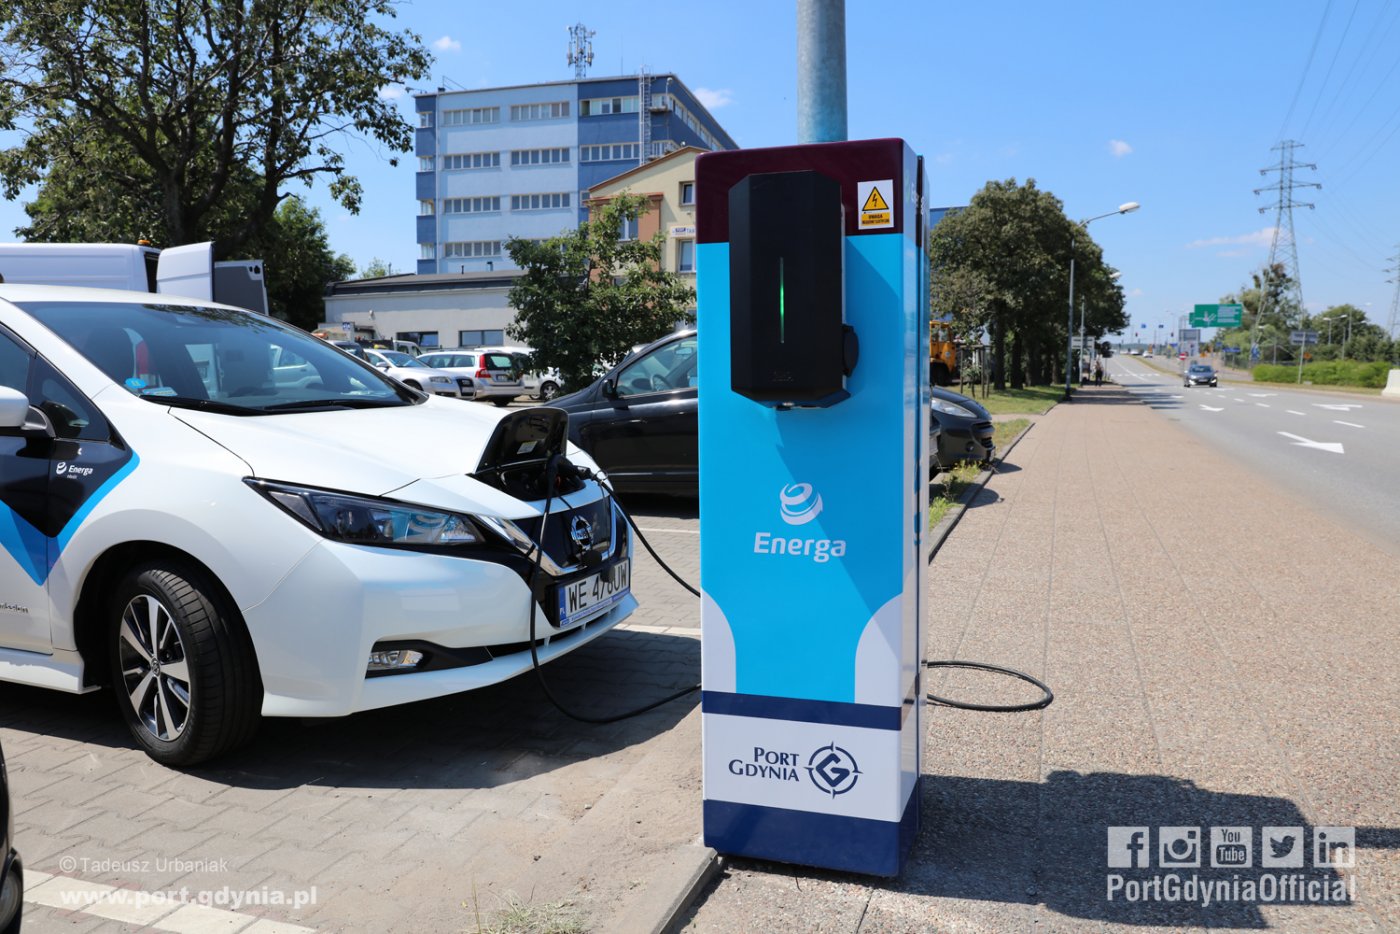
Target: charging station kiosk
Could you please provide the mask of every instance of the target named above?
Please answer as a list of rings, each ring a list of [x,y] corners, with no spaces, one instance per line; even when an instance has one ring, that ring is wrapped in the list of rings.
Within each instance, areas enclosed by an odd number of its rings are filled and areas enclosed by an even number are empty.
[[[928,301],[923,163],[901,139],[885,139],[705,153],[696,161],[697,223],[704,810],[704,840],[719,852],[885,876],[898,875],[918,827],[929,466]]]

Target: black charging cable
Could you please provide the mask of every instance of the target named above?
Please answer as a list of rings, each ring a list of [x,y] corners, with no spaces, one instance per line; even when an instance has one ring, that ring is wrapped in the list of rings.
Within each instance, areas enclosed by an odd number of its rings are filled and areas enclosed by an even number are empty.
[[[580,722],[599,725],[608,724],[635,717],[700,690],[702,684],[696,683],[638,708],[603,717],[585,715],[572,710],[560,701],[551,690],[544,675],[537,651],[536,628],[537,606],[535,598],[535,586],[541,569],[545,531],[555,493],[561,456],[555,453],[550,455],[545,467],[546,498],[538,540],[534,543],[535,553],[528,586],[529,640],[532,665],[542,691],[553,706],[566,716]],[[627,512],[617,502],[613,490],[590,470],[577,467],[565,460],[569,470],[577,476],[594,479],[608,495],[612,504],[621,512],[628,525],[643,543],[649,552],[675,580],[693,594],[699,597],[699,592],[687,584],[661,559],[646,541]]]
[[[1030,683],[1042,692],[1042,697],[1033,702],[1011,705],[983,705],[944,698],[930,693],[925,695],[928,702],[942,706],[958,709],[974,711],[1007,713],[1032,711],[1046,708],[1054,701],[1054,695],[1050,688],[1042,682],[1031,675],[1009,668],[982,663],[948,660],[924,661],[925,668],[957,668],[1002,674]]]

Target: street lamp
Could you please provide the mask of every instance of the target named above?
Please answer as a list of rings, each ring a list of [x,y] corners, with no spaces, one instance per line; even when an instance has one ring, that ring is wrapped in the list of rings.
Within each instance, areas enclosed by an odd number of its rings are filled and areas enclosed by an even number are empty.
[[[1066,360],[1064,401],[1070,401],[1072,389],[1071,385],[1074,337],[1073,327],[1074,323],[1073,305],[1075,260],[1074,249],[1074,238],[1076,231],[1072,229],[1067,333],[1067,355]],[[1092,221],[1119,214],[1131,213],[1139,209],[1139,202],[1128,202],[1119,206],[1117,210],[1089,218],[1081,222],[1079,226],[1087,227]]]

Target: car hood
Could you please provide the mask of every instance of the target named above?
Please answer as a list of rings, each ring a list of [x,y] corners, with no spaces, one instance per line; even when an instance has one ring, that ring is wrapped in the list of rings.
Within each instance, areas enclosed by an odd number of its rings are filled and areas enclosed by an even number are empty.
[[[245,460],[255,477],[381,496],[417,480],[468,474],[476,469],[496,423],[509,413],[472,403],[433,398],[417,405],[383,409],[339,410],[248,417],[174,408],[170,414]]]
[[[967,396],[938,387],[930,387],[932,398],[941,400],[961,406],[969,410],[980,420],[990,420],[990,414],[983,406],[971,398]]]

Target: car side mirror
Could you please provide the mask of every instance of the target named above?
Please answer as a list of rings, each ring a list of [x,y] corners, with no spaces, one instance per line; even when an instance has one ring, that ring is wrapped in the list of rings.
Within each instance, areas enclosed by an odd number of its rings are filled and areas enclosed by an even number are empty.
[[[51,421],[43,411],[31,405],[26,395],[12,388],[0,386],[0,435],[28,437],[41,437],[54,438],[56,434]]]
[[[616,379],[611,377],[603,380],[602,387],[602,394],[608,398],[617,398]]]

